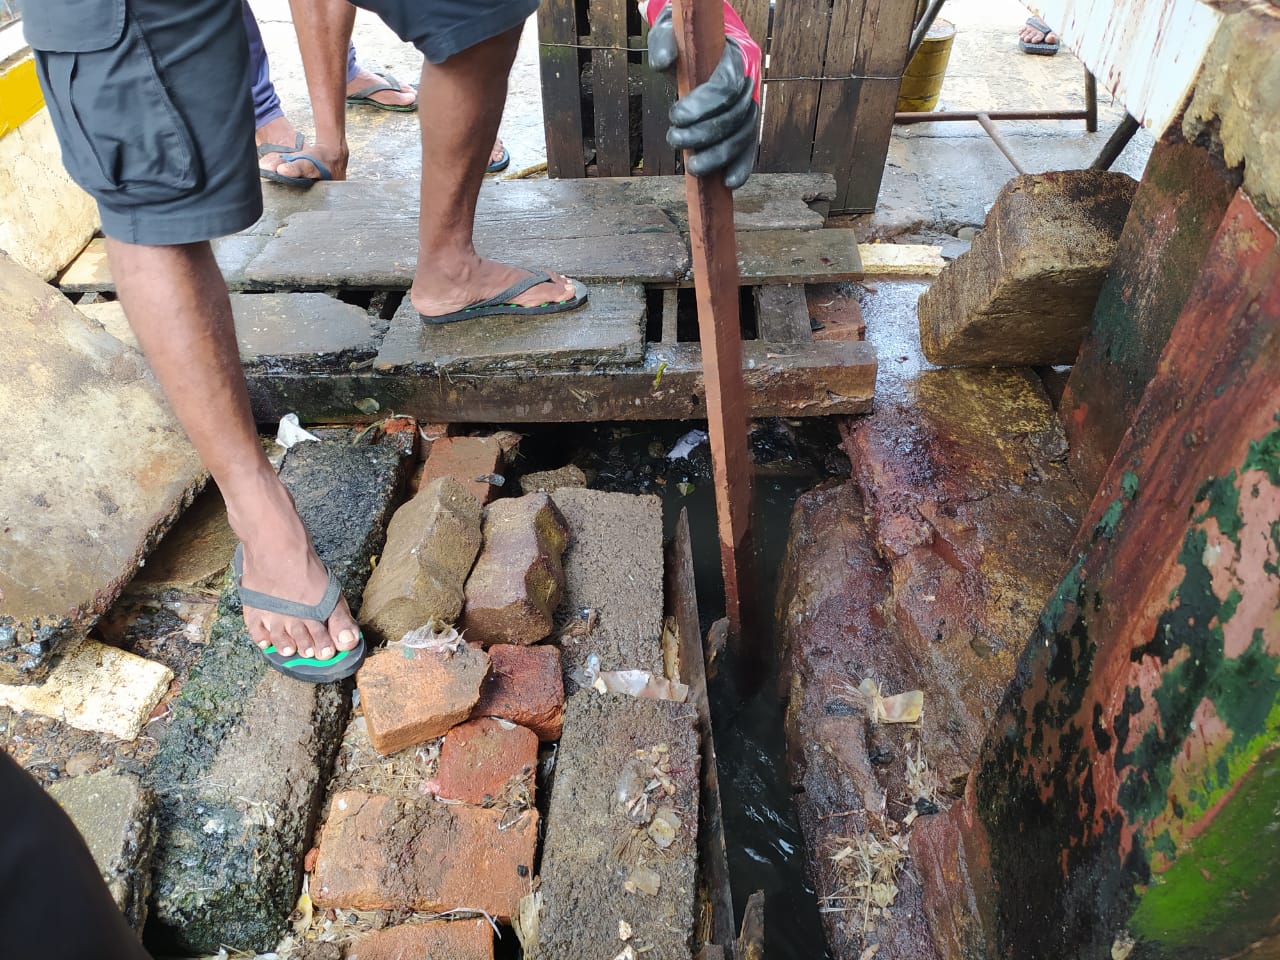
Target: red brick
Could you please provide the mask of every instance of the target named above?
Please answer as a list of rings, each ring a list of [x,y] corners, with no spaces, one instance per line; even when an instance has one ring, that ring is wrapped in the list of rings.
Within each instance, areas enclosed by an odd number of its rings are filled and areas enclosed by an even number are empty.
[[[558,741],[561,735],[565,700],[560,650],[556,647],[545,645],[522,647],[497,643],[488,650],[492,667],[482,687],[480,700],[472,712],[472,717],[491,716],[508,720],[530,729],[544,742]]]
[[[475,495],[481,504],[487,504],[496,494],[497,488],[486,481],[476,479],[499,472],[503,451],[500,443],[492,438],[484,437],[445,437],[434,440],[424,467],[421,484],[425,485],[434,479],[446,476],[456,479]]]
[[[480,918],[475,920],[443,921],[398,926],[365,935],[346,951],[345,960],[479,960],[493,960],[493,931],[487,919]]]
[[[533,799],[539,737],[527,728],[492,718],[480,718],[456,727],[445,737],[440,756],[438,777],[440,797],[472,804],[482,804],[524,786],[529,800]]]
[[[496,502],[488,508],[483,525],[483,547],[465,586],[464,626],[469,639],[485,643],[533,644],[546,638],[554,627],[554,614],[564,594],[565,576],[562,559],[569,540],[569,529],[563,516],[546,492]]]
[[[469,645],[457,652],[448,654],[402,648],[379,651],[368,659],[357,674],[357,685],[371,743],[379,753],[386,755],[440,736],[468,718],[479,699],[483,681],[490,668],[490,658],[477,645]]]
[[[530,892],[538,835],[537,811],[525,811],[516,822],[502,828],[504,811],[460,804],[443,804],[429,799],[418,803],[398,802],[387,796],[345,791],[334,796],[320,842],[320,852],[309,893],[318,907],[363,910],[407,910],[431,912],[459,908],[482,910],[503,921],[509,920],[522,896]]]

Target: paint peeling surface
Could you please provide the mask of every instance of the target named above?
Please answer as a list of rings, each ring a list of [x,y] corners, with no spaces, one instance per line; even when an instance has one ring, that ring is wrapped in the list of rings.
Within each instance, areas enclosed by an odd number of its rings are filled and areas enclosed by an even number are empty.
[[[1230,956],[1276,933],[1280,908],[1280,461],[1280,244],[1244,193],[1236,194],[1130,429],[1105,479],[1075,546],[1077,561],[1046,606],[989,735],[966,801],[912,849],[955,877],[954,850],[960,846],[974,888],[963,895],[978,906],[976,921],[965,920],[953,885],[927,882],[926,911],[953,938],[950,956],[1055,957],[1068,942],[1077,957],[1125,957],[1193,958]]]
[[[1028,6],[1059,33],[1062,44],[1076,54],[1103,87],[1111,91],[1134,117],[1158,134],[1165,129],[1185,104],[1224,14],[1199,0],[1036,0]]]

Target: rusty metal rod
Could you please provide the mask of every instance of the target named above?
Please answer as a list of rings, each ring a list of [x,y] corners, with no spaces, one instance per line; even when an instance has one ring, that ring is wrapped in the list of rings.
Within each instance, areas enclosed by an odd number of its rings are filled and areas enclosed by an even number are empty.
[[[895,122],[902,124],[929,122],[960,121],[980,122],[979,118],[984,116],[991,120],[1088,120],[1088,113],[1084,110],[1064,110],[1058,111],[945,111],[919,112],[900,112],[895,115]]]
[[[993,123],[991,117],[980,112],[977,117],[978,122],[996,146],[1006,157],[1020,175],[1024,175],[1027,171],[1020,163],[1010,147]]]

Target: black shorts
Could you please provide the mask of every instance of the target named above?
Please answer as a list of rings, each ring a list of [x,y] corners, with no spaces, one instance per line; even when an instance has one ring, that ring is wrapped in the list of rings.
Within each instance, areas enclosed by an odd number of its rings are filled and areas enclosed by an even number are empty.
[[[164,245],[196,242],[234,233],[251,225],[261,214],[262,200],[256,165],[247,44],[239,0],[22,0],[23,23],[69,174],[98,202],[105,235],[135,244]]]
[[[416,46],[430,63],[437,64],[470,47],[520,26],[538,8],[539,0],[352,0],[355,4],[377,14],[402,40]]]

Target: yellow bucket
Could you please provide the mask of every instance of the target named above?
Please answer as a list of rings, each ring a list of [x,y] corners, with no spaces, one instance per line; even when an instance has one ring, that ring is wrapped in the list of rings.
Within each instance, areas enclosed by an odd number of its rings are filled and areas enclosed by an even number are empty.
[[[903,78],[896,108],[898,112],[922,112],[931,111],[937,106],[956,31],[955,25],[945,20],[936,20],[908,66]]]

